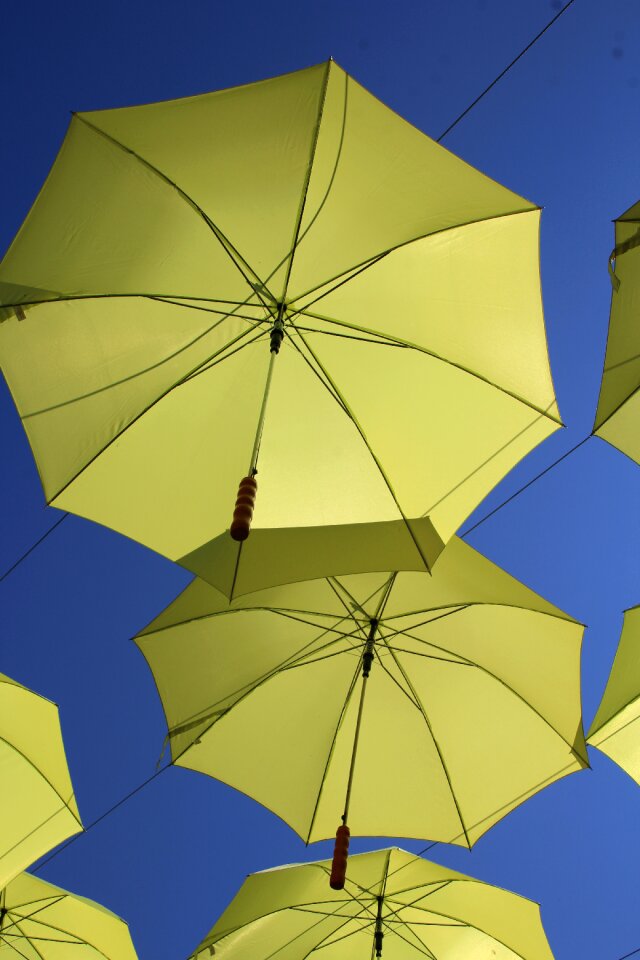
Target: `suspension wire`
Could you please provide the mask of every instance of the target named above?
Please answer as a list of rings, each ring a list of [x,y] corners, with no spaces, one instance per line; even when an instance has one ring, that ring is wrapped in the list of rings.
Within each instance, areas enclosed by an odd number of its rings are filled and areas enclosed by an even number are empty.
[[[69,516],[69,512],[64,512],[62,516],[34,543],[0,576],[0,583],[4,581],[45,539]]]
[[[574,2],[574,0],[569,0],[560,10],[546,25],[480,94],[445,130],[437,139],[436,142],[440,143],[453,129],[484,97],[528,51]]]
[[[552,470],[584,444],[591,438],[591,434],[589,434],[545,468],[483,517],[471,526],[459,534],[459,537],[464,538],[516,498],[527,489]]]
[[[58,847],[48,856],[44,859],[40,861],[36,867],[30,868],[30,872],[37,873],[47,864],[77,840],[85,835],[94,827],[125,803],[136,795],[146,786],[158,777],[169,768],[173,766],[173,762],[170,762],[162,768],[156,770],[152,775],[132,789],[128,794],[121,798],[80,831]]]
[[[639,953],[640,953],[640,947],[639,947],[629,952],[631,953],[626,953],[625,955],[618,958],[616,959],[619,960],[627,960],[631,957]]]

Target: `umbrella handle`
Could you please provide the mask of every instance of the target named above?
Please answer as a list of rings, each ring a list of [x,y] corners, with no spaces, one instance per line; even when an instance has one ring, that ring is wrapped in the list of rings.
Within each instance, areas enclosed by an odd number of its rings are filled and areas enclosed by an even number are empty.
[[[350,830],[346,824],[343,824],[337,828],[330,880],[330,887],[335,890],[340,890],[344,889],[348,856],[350,836]]]
[[[239,542],[246,540],[249,535],[257,491],[257,482],[253,476],[246,476],[240,482],[232,522],[230,528],[230,534],[232,539]]]

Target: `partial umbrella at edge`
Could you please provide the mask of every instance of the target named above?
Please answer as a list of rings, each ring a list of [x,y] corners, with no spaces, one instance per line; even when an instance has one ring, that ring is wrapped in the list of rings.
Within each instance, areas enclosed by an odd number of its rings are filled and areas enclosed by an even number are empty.
[[[0,889],[21,871],[64,840],[83,829],[67,765],[56,705],[0,673],[0,764],[2,771],[2,788],[0,792]]]
[[[607,345],[602,381],[594,428],[594,433],[618,448],[640,464],[640,326],[638,319],[640,308],[640,201],[615,221],[615,247],[611,255],[612,296]]]
[[[413,528],[427,517],[438,543],[445,542],[493,486],[560,423],[548,361],[539,279],[539,208],[471,167],[402,119],[331,62],[268,80],[181,100],[76,114],[42,191],[0,267],[0,361],[30,441],[49,504],[101,522],[176,560],[227,534],[239,481],[257,471],[256,531],[378,523],[403,525],[415,567],[430,568],[434,558]],[[329,537],[323,576],[334,572],[340,541]]]
[[[4,960],[60,960],[64,958],[81,958],[85,960],[137,960],[126,923],[106,908],[90,900],[71,893],[27,873],[22,873],[0,891],[0,957]]]
[[[326,881],[331,861],[296,864],[249,875],[216,924],[194,952],[189,960],[208,960],[212,955],[221,960],[266,960],[276,955],[291,960],[303,960],[318,950],[328,960],[361,960],[378,956],[390,960],[417,960],[426,956],[440,960],[457,960],[462,957],[487,958],[494,960],[554,960],[541,921],[538,904],[503,889],[495,887],[396,848],[355,855],[351,861],[351,875],[342,893],[328,891]]]
[[[599,707],[588,734],[587,742],[611,758],[640,785],[640,605],[625,611],[623,630],[607,684]]]
[[[221,593],[197,578],[136,640],[154,675],[165,711],[172,762],[221,779],[252,797],[283,818],[307,843],[333,836],[342,817],[360,835],[405,836],[470,845],[512,809],[546,785],[587,765],[580,706],[580,650],[583,627],[455,537],[440,557],[432,573],[369,574],[330,578],[265,590],[228,603]]]

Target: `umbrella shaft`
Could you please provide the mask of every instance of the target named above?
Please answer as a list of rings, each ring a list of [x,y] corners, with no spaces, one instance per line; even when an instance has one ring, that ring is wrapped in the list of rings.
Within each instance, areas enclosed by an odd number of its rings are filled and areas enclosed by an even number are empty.
[[[254,476],[257,471],[257,462],[263,430],[275,359],[279,351],[284,335],[283,305],[281,303],[270,333],[270,359],[262,402],[251,459],[249,470],[249,476]]]
[[[257,463],[265,419],[268,399],[269,395],[272,378],[275,359],[277,355],[275,352],[271,352],[265,387],[259,417],[251,458],[248,474],[252,477],[257,471]]]
[[[343,823],[347,824],[349,807],[359,738],[368,679],[374,655],[373,650],[378,623],[378,619],[371,619],[370,624],[370,630],[363,655],[363,677],[352,754],[349,772],[344,812],[342,819]]]
[[[346,794],[344,812],[342,818],[344,824],[347,824],[351,793],[354,774],[356,757],[362,718],[364,702],[368,677],[363,675],[363,679],[361,691],[359,707],[354,738],[354,742],[351,760]]]

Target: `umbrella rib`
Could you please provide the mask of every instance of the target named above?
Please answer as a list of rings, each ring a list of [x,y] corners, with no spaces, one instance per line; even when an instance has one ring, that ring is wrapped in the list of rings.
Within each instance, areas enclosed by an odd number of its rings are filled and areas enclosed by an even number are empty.
[[[266,307],[260,291],[265,290],[274,304],[276,300],[267,289],[260,277],[223,232],[193,198],[161,170],[134,150],[103,130],[80,114],[74,114],[77,119],[98,135],[103,137],[115,147],[132,156],[142,164],[167,185],[175,190],[178,194],[194,211],[202,219],[245,281]]]
[[[405,936],[401,934],[397,928],[388,925],[383,918],[382,924],[386,927],[387,932],[398,937],[402,940],[414,950],[432,960],[437,960],[436,955],[417,937],[420,946],[418,946]],[[409,929],[408,925],[404,925]]]
[[[118,380],[84,393],[49,406],[22,414],[21,419],[25,420],[84,400],[105,392],[132,381],[163,366],[182,354],[215,330],[226,320],[233,315],[228,313],[187,343],[170,354],[150,365]],[[170,386],[168,392],[189,379],[198,372],[202,372],[201,368],[220,355],[230,346],[247,336],[256,328],[254,324],[229,342],[187,374]],[[253,339],[242,345],[243,347],[266,335],[267,330],[262,330]],[[231,351],[227,356],[223,356],[216,362],[220,362],[237,351]]]
[[[334,939],[329,940],[333,933],[329,933],[320,943],[313,947],[308,956],[317,951],[332,946],[360,933],[364,932],[371,923],[370,919],[356,915],[347,921],[341,926],[346,926],[350,921],[355,922],[359,922],[362,924],[359,928]],[[337,930],[332,932],[337,934]],[[338,930],[343,928],[339,926]]]
[[[635,722],[640,719],[640,713],[601,739],[597,744],[591,742],[593,737],[624,710],[638,699],[638,695],[618,710],[607,720],[603,723],[594,731],[588,734],[587,742],[593,747],[597,749],[603,744],[607,742],[610,738],[620,733]]]
[[[603,368],[603,373],[605,374],[635,361],[640,360],[640,352],[634,355],[625,359],[609,365]]]
[[[541,415],[560,424],[559,419],[550,415],[548,411],[555,401],[551,402],[547,408],[542,408],[494,382],[487,377],[461,363],[442,356],[426,347],[407,340],[334,318],[317,314],[308,313],[304,308],[293,313],[292,318],[298,315],[313,317],[339,326],[369,334],[376,337],[382,338],[387,342],[380,345],[402,347],[416,351],[461,371],[495,389]],[[312,333],[332,335],[327,331],[310,329]],[[294,325],[296,330],[309,329]],[[375,340],[367,342],[380,342]]]
[[[390,679],[398,688],[401,692],[419,712],[420,708],[418,704],[413,698],[411,692],[405,689],[396,677],[395,678],[380,656],[379,651],[375,651],[377,661],[380,665],[380,666]],[[380,638],[384,641],[384,637],[380,633]]]
[[[230,695],[242,694],[230,706],[221,711],[215,711],[203,717],[198,717],[202,712],[211,710],[215,707],[215,703],[208,706],[168,729],[168,734],[170,738],[180,734],[182,728],[193,729],[200,722],[204,722],[213,716],[211,724],[199,733],[198,739],[205,735],[215,724],[230,712],[253,692],[280,672],[294,664],[296,659],[304,658],[309,647],[317,641],[317,635],[296,652],[264,674],[255,681],[250,681]],[[181,757],[193,744],[188,744],[184,750],[172,757],[172,763]],[[335,643],[339,642],[341,638],[327,642],[321,649],[325,649]],[[228,695],[221,699],[229,699]]]
[[[309,157],[305,179],[294,230],[293,240],[290,249],[286,274],[283,286],[282,302],[285,302],[295,254],[298,245],[300,241],[300,230],[308,193],[317,147],[324,110],[328,85],[329,73],[331,61],[329,59],[326,65],[314,134]],[[281,264],[279,264],[270,275],[269,279],[276,273]]]
[[[448,784],[449,788],[463,832],[467,845],[470,849],[472,845],[470,841],[468,833],[452,783],[447,766],[421,700],[410,681],[405,671],[395,655],[394,651],[386,642],[385,638],[382,637],[385,646],[405,680],[410,691],[415,698],[418,707],[426,725],[435,748]]]
[[[591,435],[597,435],[597,432],[630,401],[637,395],[640,390],[640,386],[637,387],[616,406],[601,422],[597,423],[597,427],[595,424]]]
[[[263,960],[271,960],[280,952],[288,947],[301,937],[307,934],[315,927],[334,916],[334,912],[322,916],[320,920],[296,934],[292,939],[283,944],[265,958]],[[316,949],[318,945],[323,943],[331,934],[336,932],[349,923],[352,918],[349,918],[343,923],[320,940],[318,944],[312,949]],[[292,909],[290,906],[284,909]]]
[[[541,211],[540,207],[535,206],[511,211],[504,213],[470,220],[425,233],[399,242],[372,255],[364,260],[350,266],[314,287],[296,295],[295,301],[299,301],[321,289],[328,284],[340,281],[336,285],[299,309],[295,311],[296,314],[305,311],[312,305],[325,297],[357,275],[373,266],[379,261],[396,251],[415,243],[458,229],[475,225]]]
[[[168,388],[145,407],[134,417],[93,456],[61,487],[47,500],[47,504],[51,506],[58,497],[86,471],[98,458],[130,429],[137,421],[194,374],[203,366],[211,361],[212,356],[200,362],[179,380]],[[249,328],[224,346],[223,351],[249,334],[253,328]]]
[[[293,611],[283,608],[267,608],[273,613],[295,621],[319,628],[324,632],[320,636],[327,632],[333,632],[344,638],[348,638],[353,636],[356,630],[364,631],[363,625],[356,620],[353,616],[340,617],[331,624],[325,627],[321,624],[313,620],[306,620],[302,617],[294,615]],[[350,619],[355,627],[348,633],[337,629],[338,625]],[[313,615],[313,611],[308,611],[309,615]]]
[[[324,195],[316,211],[303,231],[297,238],[294,244],[284,257],[278,262],[266,279],[265,283],[269,283],[272,278],[289,257],[292,263],[293,257],[299,246],[317,219],[325,204],[334,181],[338,164],[342,151],[346,118],[346,91],[344,105],[341,137],[332,174]],[[315,157],[315,146],[311,163],[312,164]],[[311,174],[311,168],[309,171],[309,180],[307,183],[307,190]],[[301,214],[298,230],[301,224],[302,216]],[[285,294],[288,283],[288,278],[285,287]]]
[[[23,836],[9,848],[0,853],[0,861],[6,856],[13,852],[17,848],[26,840],[34,835],[44,826],[65,810],[69,811],[69,807],[63,801],[63,805],[53,812],[53,813]],[[72,814],[78,823],[81,831],[85,829],[80,820]]]
[[[359,676],[362,663],[358,660],[345,700],[336,725],[319,786],[317,795],[305,842],[308,846],[317,815],[322,794],[328,771],[333,755],[338,734],[342,725],[343,721]]]
[[[21,307],[39,306],[78,301],[108,299],[134,299],[138,298],[156,300],[165,300],[170,303],[187,306],[188,304],[178,304],[182,300],[187,300],[195,302],[218,303],[239,306],[248,305],[251,295],[243,301],[224,300],[216,298],[188,295],[183,293],[169,294],[130,292],[122,293],[110,292],[108,293],[98,293],[59,295],[49,298],[38,300],[27,300],[16,303],[4,303],[0,304],[3,309],[15,309]],[[250,305],[264,307],[263,303]]]
[[[304,337],[299,334],[301,340],[323,374],[331,385],[330,393],[337,400],[356,429],[367,449],[385,484],[396,506],[422,561],[427,569],[429,569],[429,563],[424,555],[408,520],[398,501],[392,486],[379,460],[374,453],[368,442],[361,426],[334,382]],[[291,341],[302,356],[305,356],[293,339]],[[320,379],[324,384],[324,379]]]
[[[28,901],[7,909],[7,915],[10,919],[10,926],[17,926],[17,920],[13,920],[13,914],[19,910],[33,905],[38,903],[43,904],[31,913],[25,914],[16,914],[21,921],[28,920],[38,924],[39,921],[32,919],[38,914],[61,902],[65,899],[66,894],[58,896],[42,898],[32,901]],[[6,932],[7,927],[3,927],[2,933]]]
[[[426,517],[437,507],[447,499],[469,480],[482,470],[494,459],[498,456],[520,437],[522,436],[542,419],[550,419],[564,428],[563,424],[551,417],[547,417],[546,413],[540,413],[516,433],[483,461],[479,464],[434,503],[424,512],[422,516]],[[586,441],[587,437],[571,450],[560,458],[562,459]],[[488,518],[492,514],[487,514],[476,526]],[[506,501],[497,508],[491,513],[495,512],[508,501]],[[473,527],[466,531],[465,536],[474,528]],[[550,408],[555,401],[548,406]],[[548,467],[543,473],[547,473]],[[520,489],[518,493],[523,492]]]
[[[225,361],[247,347],[259,341],[267,338],[268,334],[268,329],[262,329],[252,337],[222,355],[217,355],[204,361],[200,367],[186,375],[175,384],[175,388],[181,386],[211,370],[217,365]]]
[[[4,737],[0,736],[0,741],[6,744],[12,750],[21,756],[27,763],[48,785],[61,802],[63,806],[40,824],[40,827],[63,809],[67,809],[83,830],[84,828],[80,819],[71,810],[69,806],[75,795],[73,789],[69,800],[65,800],[63,796],[50,780],[23,751]]]
[[[307,654],[308,648],[319,638],[315,637],[302,648],[255,680],[250,680],[243,686],[221,698],[221,700],[227,700],[231,697],[238,697],[227,708],[216,710],[217,700],[169,728],[168,735],[174,737],[194,728],[209,719],[213,718],[211,725],[199,733],[198,739],[205,735],[215,724],[231,711],[248,696],[279,673],[297,666],[306,664],[300,662]],[[343,639],[339,637],[326,643],[320,650],[324,650]],[[186,747],[184,752],[190,748],[191,744]],[[178,758],[183,754],[178,754],[174,759]],[[344,655],[344,650],[337,652]]]
[[[506,681],[491,670],[476,661],[463,658],[467,663],[460,663],[452,660],[442,661],[455,665],[470,666],[486,674],[503,686],[515,697],[519,700],[542,720],[569,748],[572,754],[578,758],[582,759],[572,745],[533,704],[529,703],[524,697]],[[418,642],[430,643],[428,641],[422,641],[418,637],[411,637]],[[407,651],[408,655],[413,655],[413,651]],[[437,647],[445,652],[446,648]],[[428,644],[435,647],[435,644]],[[406,636],[411,636],[408,632]],[[395,648],[388,647],[391,650]]]
[[[314,374],[347,416],[350,415],[345,404],[330,382],[327,382],[320,371],[314,366],[296,342],[295,338],[291,336],[290,330],[285,330],[286,335],[298,352],[301,357]],[[298,329],[292,324],[294,330],[302,341],[302,336],[298,333]]]
[[[330,576],[325,579],[350,616],[355,620],[354,613],[354,609],[359,610],[368,625],[370,618],[363,604],[368,603],[375,595],[381,589],[386,585],[384,584],[372,591],[373,592],[360,603],[342,581],[339,576]],[[340,589],[345,593],[352,605],[351,610],[340,593]],[[366,635],[366,630],[362,624],[363,630],[363,634]]]
[[[85,936],[82,939],[78,939],[78,945],[86,945],[90,947],[107,960],[111,960],[103,950]],[[43,923],[42,921],[34,920],[32,922],[36,923],[40,925],[49,927],[51,929],[63,934],[69,935],[70,931],[50,923]],[[71,896],[66,893],[64,897],[58,898],[61,900]],[[31,920],[31,916],[23,919]],[[56,903],[60,901],[57,900]]]
[[[435,608],[430,608],[429,612],[434,612],[438,610],[442,610],[442,612],[425,620],[412,624],[408,629],[397,629],[391,626],[390,621],[407,617],[413,615],[410,613],[397,614],[392,617],[385,619],[385,626],[389,632],[386,637],[391,638],[392,636],[403,635],[410,636],[420,642],[427,642],[418,637],[414,637],[409,631],[447,618],[463,611],[472,606],[476,606],[477,604],[470,602],[456,605],[446,606]],[[447,649],[434,644],[429,644],[435,648],[442,650]],[[417,613],[427,611],[415,611]]]
[[[328,198],[334,182],[339,162],[341,158],[344,143],[348,98],[348,85],[349,77],[345,72],[345,85],[343,111],[340,138],[332,172],[323,197],[312,217],[302,233],[297,237],[296,242],[291,252],[292,259],[295,252],[318,218]],[[326,90],[328,83],[328,78],[330,61],[327,67],[327,77],[325,83],[324,96],[326,100]],[[320,116],[318,126],[318,134],[319,134],[321,118]],[[311,175],[310,171],[307,186],[307,192]],[[314,151],[313,162],[315,159],[316,145]],[[277,270],[281,264],[278,264]]]
[[[167,295],[149,294],[144,298],[170,305],[214,315],[219,315],[224,319],[230,315],[228,311],[200,305],[201,298],[180,297]],[[236,307],[251,306],[260,309],[265,309],[263,303],[249,303],[250,297],[242,301],[205,300],[206,303],[218,303],[223,305]],[[233,316],[255,324],[272,323],[271,315],[261,318],[247,314],[242,314],[234,312]]]
[[[142,638],[154,636],[176,627],[219,617],[225,617],[231,614],[246,612],[268,612],[284,616],[311,626],[323,627],[314,620],[306,620],[301,616],[294,616],[294,614],[306,613],[311,616],[334,616],[336,615],[321,614],[317,611],[302,611],[295,608],[260,606],[230,609],[211,612],[181,620],[153,630],[149,630],[143,634],[139,634]],[[337,624],[343,622],[348,617],[341,617],[334,622]],[[334,630],[336,627],[327,627],[326,630]],[[346,608],[351,617],[351,612]],[[347,636],[351,634],[343,634]]]
[[[370,337],[359,337],[354,334],[349,334],[328,330],[323,330],[312,327],[306,327],[296,323],[295,329],[304,332],[333,337],[351,340],[400,349],[411,348],[411,345],[398,342],[385,338],[381,334],[377,340]],[[308,315],[303,313],[303,316]]]
[[[36,954],[40,960],[45,960],[43,955],[34,942],[34,940],[26,935],[17,921],[14,921],[14,924],[18,930],[22,938],[26,941]]]
[[[300,905],[285,904],[274,910],[269,910],[265,913],[257,914],[250,922],[279,913],[297,909]],[[299,868],[318,870],[329,878],[330,872],[323,862],[314,861],[296,865]],[[306,901],[312,904],[320,903],[335,904],[335,910],[326,913],[325,917],[335,916],[342,905],[351,901],[343,899],[334,899],[322,901]],[[343,892],[363,910],[368,910],[373,915],[366,903],[362,902],[345,887]],[[247,923],[240,923],[240,925],[222,930],[219,940],[245,927]],[[350,883],[355,886],[365,894],[370,894],[367,889],[346,878],[346,882]],[[250,874],[250,878],[257,874]]]
[[[4,943],[8,947],[18,954],[23,960],[32,960],[29,957],[16,947],[13,941],[4,939],[3,935],[0,932],[0,944]]]
[[[387,921],[392,918],[397,917],[402,909],[409,908],[420,910],[424,912],[433,912],[426,908],[417,906],[417,904],[450,885],[453,879],[446,879],[439,881],[433,881],[429,884],[420,884],[421,894],[412,901],[405,902],[397,900],[397,897],[404,892],[414,891],[418,888],[415,886],[394,893],[386,897],[386,902],[397,906],[397,909],[390,911],[386,918]],[[426,893],[422,892],[426,886],[434,887]],[[396,870],[391,876],[395,875]]]
[[[454,921],[456,925],[460,925],[475,930],[481,934],[498,943],[508,950],[512,951],[514,955],[521,958],[521,960],[527,960],[521,955],[514,948],[494,935],[488,932],[475,924],[436,909],[432,909],[428,911],[437,916]],[[457,878],[452,878],[451,883],[466,882],[480,884],[484,886],[483,882],[468,878],[462,881]]]

